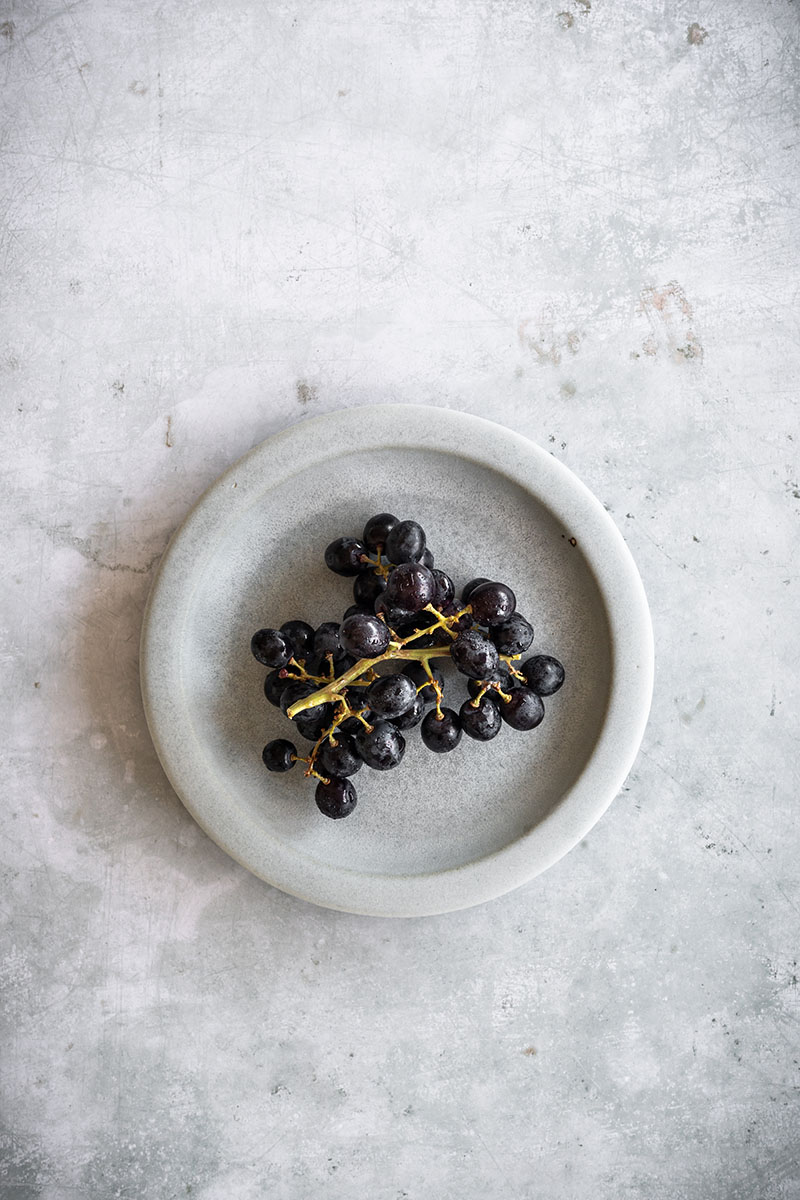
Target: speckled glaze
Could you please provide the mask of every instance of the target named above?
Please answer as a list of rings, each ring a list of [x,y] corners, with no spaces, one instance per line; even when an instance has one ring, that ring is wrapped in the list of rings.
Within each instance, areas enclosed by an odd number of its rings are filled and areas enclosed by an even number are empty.
[[[157,751],[176,792],[204,830],[235,859],[278,888],[321,905],[361,914],[405,917],[433,914],[478,904],[519,886],[555,862],[582,838],[610,804],[633,763],[647,720],[653,684],[652,630],[645,595],[633,560],[612,520],[585,486],[550,454],[508,429],[469,415],[412,405],[341,411],[299,424],[257,446],[207,490],[169,545],[152,589],[142,631],[141,679],[147,717]],[[360,800],[353,815],[340,823],[321,817],[314,804],[313,788],[298,769],[285,776],[268,776],[260,761],[261,746],[274,736],[293,736],[287,720],[262,697],[263,671],[248,652],[252,631],[296,617],[316,623],[338,619],[352,599],[349,583],[324,568],[323,549],[336,535],[359,534],[367,517],[382,509],[421,521],[437,561],[461,585],[477,574],[510,582],[536,634],[531,651],[556,654],[567,666],[567,683],[546,705],[545,723],[529,734],[505,728],[491,744],[464,741],[452,756],[431,755],[412,729],[402,766],[386,775],[364,768],[354,779]],[[458,708],[466,682],[446,663],[448,701]]]

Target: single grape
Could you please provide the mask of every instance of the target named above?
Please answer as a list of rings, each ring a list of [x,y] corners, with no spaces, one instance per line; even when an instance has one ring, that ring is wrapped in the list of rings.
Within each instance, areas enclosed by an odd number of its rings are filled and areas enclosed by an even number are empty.
[[[494,645],[477,630],[468,630],[461,633],[453,643],[450,651],[452,659],[460,672],[474,679],[489,679],[497,669],[499,664],[498,652]]]
[[[431,665],[431,676],[430,677],[421,662],[411,662],[404,667],[402,673],[410,678],[418,689],[418,695],[425,705],[435,702],[436,696],[434,689],[430,681],[431,677],[442,686],[444,678],[440,670],[435,665]]]
[[[354,655],[356,659],[377,657],[385,652],[391,639],[390,631],[386,624],[375,615],[354,614],[346,619],[341,626],[339,637],[342,648],[349,654]]]
[[[324,656],[328,654],[333,654],[335,660],[344,653],[339,639],[340,627],[339,622],[323,622],[314,633],[313,649],[316,654]]]
[[[290,685],[292,681],[281,676],[279,670],[274,670],[266,676],[264,684],[264,693],[269,703],[275,707],[279,707],[281,695],[285,688]]]
[[[281,773],[288,771],[293,767],[297,756],[296,747],[289,741],[285,739],[276,739],[266,744],[262,752],[262,760],[269,771]]]
[[[516,598],[511,588],[504,584],[496,582],[487,582],[481,584],[470,593],[469,601],[474,619],[479,624],[488,626],[501,624],[508,620],[515,611],[516,603]]]
[[[396,607],[390,604],[384,591],[375,602],[375,614],[384,618],[390,629],[397,630],[409,622],[416,615],[405,609]]]
[[[544,655],[537,655],[525,661],[520,668],[525,677],[530,689],[541,696],[550,696],[559,690],[565,679],[565,670],[562,664],[552,656]]]
[[[432,602],[436,589],[435,577],[432,572],[417,562],[407,562],[395,567],[388,577],[385,592],[387,603],[394,608],[401,608],[414,613],[418,612]]]
[[[251,650],[255,658],[262,664],[275,669],[279,669],[287,665],[293,656],[294,652],[294,647],[288,637],[278,630],[272,629],[261,629],[254,634],[251,640]]]
[[[458,716],[451,708],[443,708],[441,718],[438,714],[436,709],[431,709],[424,718],[421,725],[421,738],[428,749],[436,753],[443,753],[451,751],[459,744],[462,734],[461,724]]]
[[[462,591],[461,597],[464,604],[468,603],[471,593],[479,586],[490,581],[486,578],[482,577],[478,577],[468,582],[464,587]]]
[[[372,569],[370,564],[361,560],[368,554],[365,545],[357,539],[350,537],[340,537],[329,544],[325,551],[325,563],[331,571],[343,576],[354,576],[363,571]]]
[[[355,716],[351,716],[341,723],[335,735],[338,739],[340,732],[354,738],[364,727],[363,723]],[[361,703],[355,703],[351,700],[351,707],[358,708],[362,707]],[[368,719],[365,711],[365,719]],[[358,689],[360,692],[364,689]]]
[[[373,612],[375,602],[385,589],[386,583],[382,577],[372,572],[366,572],[355,578],[353,586],[353,592],[355,603]]]
[[[345,778],[355,774],[363,764],[356,748],[355,742],[352,736],[342,732],[340,726],[333,735],[336,739],[335,747],[329,738],[323,743],[316,760],[316,767],[322,775]]]
[[[366,608],[354,603],[345,610],[342,617],[342,623],[349,617],[357,614],[374,615],[371,606]]]
[[[315,684],[307,682],[297,681],[289,681],[280,694],[279,701],[279,706],[285,715],[290,707],[299,700],[311,695],[317,688]]]
[[[544,706],[540,697],[527,687],[515,687],[510,693],[508,702],[498,697],[502,719],[513,728],[520,730],[531,730],[540,724],[545,714]]]
[[[426,546],[419,560],[420,564],[424,566],[429,570],[433,570],[434,566],[434,557],[429,548]]]
[[[365,727],[356,736],[356,746],[359,754],[367,765],[376,770],[388,770],[399,764],[405,751],[405,740],[400,732],[388,721],[380,721],[373,725],[369,732]]]
[[[459,715],[464,732],[471,738],[481,741],[488,741],[492,739],[499,733],[502,723],[502,719],[499,705],[490,692],[486,693],[475,706],[474,700],[466,700],[462,705],[459,711]]]
[[[502,624],[490,627],[489,636],[500,654],[509,655],[518,655],[527,650],[533,640],[534,632],[533,628],[528,621],[515,611],[508,620]]]
[[[313,644],[314,630],[309,624],[300,620],[291,620],[281,625],[280,630],[289,640],[294,650],[294,657],[299,660],[311,651]]]
[[[418,562],[422,556],[426,545],[425,533],[421,526],[415,521],[406,520],[400,522],[391,529],[388,535],[385,550],[386,556],[391,563],[397,564],[413,562]]]
[[[486,682],[495,682],[499,683],[502,690],[506,692],[510,691],[515,685],[515,683],[505,663],[500,662],[497,669],[488,680],[481,680],[469,679],[467,685],[469,694],[472,699],[476,698]]]
[[[397,518],[392,514],[388,513],[380,513],[368,520],[364,528],[362,539],[366,547],[375,553],[381,548],[385,548],[390,531],[399,523]]]
[[[402,715],[390,719],[395,728],[403,731],[414,727],[422,721],[425,711],[425,703],[421,698],[420,694],[417,694],[411,706]]]
[[[310,741],[317,741],[333,722],[334,714],[334,708],[332,704],[324,704],[314,706],[297,714],[293,722],[301,736]]]
[[[451,578],[444,572],[435,568],[432,572],[434,578],[435,586],[434,596],[431,603],[440,611],[447,606],[452,603],[455,596],[455,586]]]
[[[333,819],[341,819],[351,814],[357,803],[357,793],[349,779],[343,778],[330,777],[328,782],[319,781],[315,791],[315,801],[321,813],[326,816]]]
[[[372,711],[385,720],[400,716],[410,708],[416,697],[416,686],[407,675],[400,673],[383,676],[375,681],[366,689],[365,701]]]

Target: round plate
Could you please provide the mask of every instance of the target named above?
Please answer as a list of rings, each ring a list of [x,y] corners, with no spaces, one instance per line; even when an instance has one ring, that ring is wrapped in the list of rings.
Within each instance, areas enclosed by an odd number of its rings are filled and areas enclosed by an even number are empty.
[[[153,584],[142,633],[141,676],[146,714],[157,752],[177,794],[204,830],[236,860],[276,887],[317,904],[360,914],[403,916],[434,914],[484,902],[524,883],[556,861],[585,835],[616,795],[636,756],[649,712],[653,672],[652,629],[644,591],[630,553],[603,507],[574,475],[545,451],[510,430],[473,416],[420,406],[382,406],[341,411],[301,423],[256,447],[209,488],[173,538]],[[527,734],[507,727],[489,744],[464,737],[456,752],[439,756],[426,750],[416,730],[407,731],[404,762],[390,773],[363,768],[353,779],[360,800],[351,817],[335,822],[319,814],[301,766],[282,776],[266,773],[260,751],[271,738],[294,735],[288,720],[263,697],[264,671],[249,654],[253,631],[298,617],[312,624],[338,619],[352,600],[351,581],[329,573],[323,562],[324,547],[338,535],[359,535],[368,516],[384,510],[422,523],[438,566],[452,575],[458,589],[478,574],[510,583],[536,632],[531,652],[555,654],[566,665],[566,684],[548,701],[544,723]],[[466,695],[465,680],[446,663],[445,703],[457,709]]]

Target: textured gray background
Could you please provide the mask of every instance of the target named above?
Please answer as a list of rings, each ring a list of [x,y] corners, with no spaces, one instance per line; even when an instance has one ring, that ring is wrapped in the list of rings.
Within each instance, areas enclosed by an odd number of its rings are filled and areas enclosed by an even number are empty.
[[[798,7],[788,0],[653,4],[640,0],[216,3],[39,2],[2,4],[3,145],[2,484],[4,717],[3,1198],[385,1199],[788,1198],[800,1196],[797,743],[798,334]],[[150,745],[138,696],[137,645],[143,602],[167,537],[208,482],[251,445],[290,422],[339,406],[426,401],[493,417],[549,447],[605,501],[638,560],[654,613],[658,681],[649,732],[629,784],[583,845],[530,885],[486,907],[436,919],[392,923],[317,910],[251,878],[200,833],[170,790]]]

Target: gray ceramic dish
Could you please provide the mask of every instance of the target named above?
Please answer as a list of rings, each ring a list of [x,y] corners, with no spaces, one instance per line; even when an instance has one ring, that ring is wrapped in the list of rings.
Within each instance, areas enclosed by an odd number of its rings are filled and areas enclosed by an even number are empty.
[[[157,751],[177,794],[204,830],[236,860],[276,887],[317,904],[360,914],[415,917],[479,904],[521,885],[552,864],[581,839],[611,803],[635,759],[649,712],[653,675],[652,629],[644,591],[631,555],[603,507],[577,478],[545,451],[506,428],[466,414],[414,405],[345,410],[298,424],[255,448],[207,490],[168,546],[151,592],[142,633],[141,678],[147,718]],[[299,617],[313,624],[338,619],[352,600],[349,581],[329,573],[322,562],[325,545],[340,534],[359,534],[367,517],[384,510],[421,521],[438,564],[461,586],[475,575],[503,579],[516,590],[519,609],[536,627],[533,651],[555,653],[567,667],[567,683],[548,702],[544,724],[529,734],[506,728],[486,745],[466,738],[450,755],[431,755],[412,729],[402,765],[382,774],[365,767],[353,778],[360,800],[350,818],[332,822],[315,809],[312,784],[298,767],[286,775],[269,775],[259,757],[265,741],[293,733],[287,721],[262,695],[264,670],[250,657],[249,640],[255,629]],[[447,697],[456,709],[465,696],[464,679],[448,668]]]

